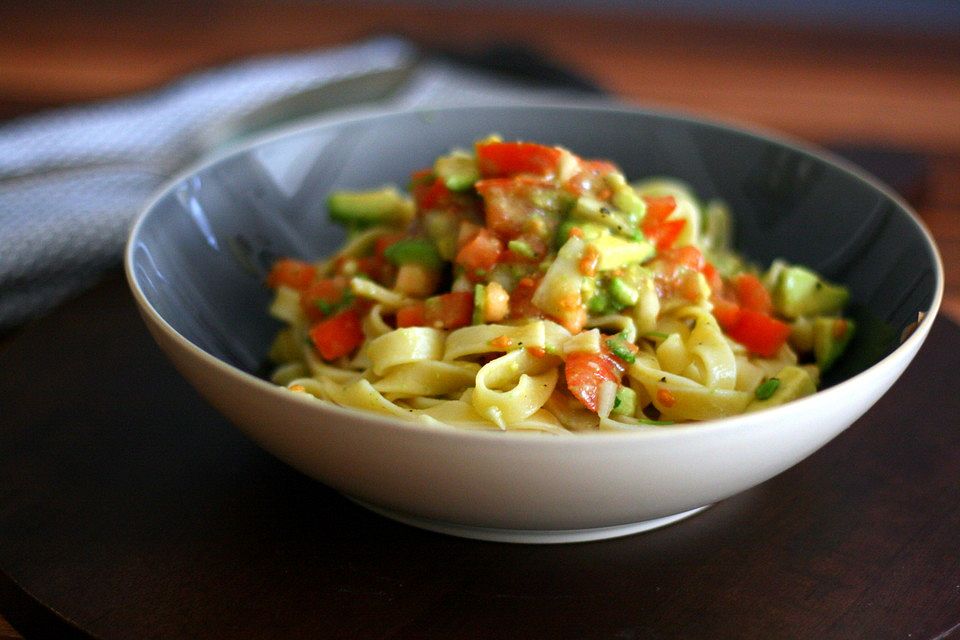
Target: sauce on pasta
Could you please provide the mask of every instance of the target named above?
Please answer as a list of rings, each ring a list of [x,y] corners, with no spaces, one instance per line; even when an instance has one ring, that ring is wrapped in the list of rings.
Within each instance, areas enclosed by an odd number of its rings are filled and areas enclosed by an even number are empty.
[[[814,392],[821,373],[838,359],[854,331],[853,322],[841,314],[848,298],[846,289],[801,266],[777,261],[762,271],[734,252],[730,245],[732,217],[720,201],[702,202],[687,185],[672,179],[629,181],[613,162],[580,157],[561,147],[490,137],[438,158],[432,166],[412,172],[407,191],[393,187],[332,193],[327,204],[331,218],[349,228],[350,239],[337,254],[315,263],[294,256],[276,261],[266,282],[275,292],[270,313],[286,324],[272,345],[273,382],[336,404],[432,424],[458,427],[553,432],[650,429],[667,424],[727,417],[782,403]]]

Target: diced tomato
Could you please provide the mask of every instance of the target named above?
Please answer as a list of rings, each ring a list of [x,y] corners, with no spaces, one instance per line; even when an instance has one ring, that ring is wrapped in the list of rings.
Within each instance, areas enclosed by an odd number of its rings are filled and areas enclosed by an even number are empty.
[[[472,193],[457,193],[450,190],[446,185],[443,179],[434,176],[432,172],[427,176],[423,177],[420,182],[413,181],[411,185],[411,193],[417,208],[418,212],[445,210],[461,213],[479,214],[479,201]]]
[[[417,303],[399,309],[396,314],[396,322],[398,328],[418,326],[423,326],[426,324],[425,307],[424,303]]]
[[[300,300],[301,307],[308,318],[314,322],[322,319],[328,315],[324,310],[324,307],[331,308],[343,301],[348,291],[348,283],[345,277],[336,277],[317,280],[301,291]]]
[[[428,326],[446,329],[455,329],[471,324],[473,311],[474,296],[472,292],[452,292],[429,298],[425,301],[424,320],[424,326]]]
[[[666,297],[679,296],[689,300],[696,300],[701,296],[699,273],[707,265],[701,253],[696,247],[689,246],[663,250],[651,263],[655,276],[655,281],[660,297]]]
[[[541,280],[530,277],[524,277],[518,283],[514,289],[510,294],[509,304],[510,308],[510,318],[516,319],[539,318],[543,316],[542,311],[532,303],[532,298]]]
[[[644,196],[643,198],[647,206],[646,217],[651,218],[656,221],[661,221],[667,218],[676,208],[676,198],[672,195],[666,195],[662,196]]]
[[[590,194],[602,200],[608,199],[610,195],[610,190],[605,181],[605,176],[618,170],[614,164],[603,160],[580,160],[580,170],[563,184],[564,189],[573,195],[580,196],[586,194]]]
[[[834,321],[831,332],[833,337],[838,340],[844,339],[849,328],[849,323],[845,318],[839,317]]]
[[[502,241],[491,231],[484,228],[477,233],[461,247],[455,258],[455,262],[465,268],[471,273],[478,271],[488,271],[494,267],[500,259],[504,249]]]
[[[713,314],[721,328],[726,331],[736,325],[740,316],[740,309],[739,305],[724,298],[720,297],[713,297]]]
[[[724,286],[722,278],[720,274],[712,263],[705,262],[701,271],[704,275],[711,290],[715,295],[719,295],[723,292]]]
[[[498,178],[509,177],[521,174],[532,174],[540,176],[551,176],[557,173],[562,152],[556,148],[534,143],[522,142],[490,142],[476,145],[476,156],[481,176],[488,178]]]
[[[536,194],[545,190],[556,190],[551,182],[543,179],[520,176],[513,178],[494,178],[482,180],[475,184],[476,189],[483,199],[486,226],[503,238],[510,239],[516,238],[527,230],[528,224],[535,214],[541,217],[545,214],[536,208],[533,201]],[[549,224],[544,224],[544,232],[549,234],[551,226],[555,226],[555,221],[551,220]]]
[[[565,378],[568,389],[586,408],[595,413],[597,412],[599,391],[603,382],[610,381],[619,384],[626,367],[624,362],[604,348],[600,353],[582,352],[575,352],[568,355],[565,360]]]
[[[728,335],[752,352],[764,357],[772,357],[786,341],[791,331],[790,325],[776,319],[767,314],[751,309],[741,308],[736,321],[732,326],[726,329]]]
[[[685,225],[685,220],[667,220],[676,208],[676,199],[671,195],[666,196],[648,196],[644,197],[647,207],[646,213],[641,227],[644,234],[656,247],[658,251],[664,251],[670,248],[682,232]]]
[[[773,307],[771,296],[762,283],[755,275],[747,273],[741,273],[733,278],[733,284],[736,294],[737,299],[741,307],[767,314],[771,313]]]
[[[582,257],[579,263],[579,270],[581,274],[588,277],[592,277],[596,275],[600,259],[600,253],[594,244],[587,244]]]
[[[702,271],[706,265],[705,259],[699,249],[691,245],[665,250],[661,254],[657,259],[679,266],[685,267],[694,271]]]
[[[431,168],[425,168],[412,173],[409,186],[409,190],[418,209],[422,210],[438,208],[441,203],[450,197],[451,193],[447,188],[444,181],[435,174]]]
[[[395,272],[395,267],[381,256],[374,255],[356,259],[357,268],[357,272],[366,275],[371,279],[383,285],[387,285],[392,276]]]
[[[312,283],[316,276],[316,267],[308,262],[291,258],[281,258],[274,263],[267,278],[267,285],[272,288],[276,288],[282,285],[298,290],[303,290]]]
[[[349,309],[313,325],[309,331],[309,335],[317,351],[324,360],[331,361],[350,354],[363,342],[364,336],[359,313],[353,309]]]
[[[656,397],[659,403],[668,408],[672,407],[676,404],[677,400],[675,396],[667,389],[661,388],[656,392]]]

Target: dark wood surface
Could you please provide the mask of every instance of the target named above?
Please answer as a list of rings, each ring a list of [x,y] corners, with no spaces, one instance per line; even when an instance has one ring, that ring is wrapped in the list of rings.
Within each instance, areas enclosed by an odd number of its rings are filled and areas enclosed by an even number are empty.
[[[874,637],[947,638],[958,633],[957,510],[956,325],[943,319],[906,379],[870,415],[810,460],[758,489],[725,502],[681,525],[641,537],[567,548],[520,548],[458,541],[411,530],[376,518],[272,462],[243,441],[176,379],[147,338],[114,281],[44,322],[0,340],[0,571],[0,610],[32,637],[56,637],[69,628],[52,611],[74,616],[71,606],[90,607],[75,619],[85,629],[124,629],[115,637],[220,636],[278,637],[316,623],[321,632],[355,616],[345,635],[401,637],[492,635],[523,619],[541,635],[583,635],[583,629],[614,637]],[[408,4],[259,3],[236,0],[207,0],[193,3],[63,2],[0,3],[0,119],[158,87],[186,72],[250,55],[338,45],[381,33],[401,33],[429,46],[475,50],[497,42],[521,42],[629,100],[747,121],[851,152],[856,161],[884,163],[887,179],[908,196],[938,242],[946,269],[945,318],[960,318],[960,37],[869,32],[841,25],[812,30],[776,25],[693,23],[672,17],[548,8],[491,10]],[[283,603],[258,598],[291,580],[315,576],[315,581]],[[161,509],[183,496],[182,527]],[[169,429],[195,448],[188,454],[164,439]],[[21,637],[0,615],[0,640]],[[6,445],[28,435],[37,438],[24,450]],[[222,521],[235,527],[236,539],[211,526]],[[23,555],[31,540],[50,544]],[[109,309],[123,319],[111,332]],[[141,493],[123,494],[127,482]]]
[[[484,543],[425,532],[376,516],[261,452],[208,407],[172,369],[148,336],[120,277],[114,275],[93,291],[22,331],[0,357],[0,581],[0,609],[26,637],[173,638],[279,638],[338,637],[415,638],[530,638],[945,638],[960,627],[960,482],[959,396],[955,390],[960,330],[951,320],[939,319],[926,346],[898,384],[864,418],[810,458],[765,484],[719,503],[691,519],[657,531],[604,542],[549,547]]]

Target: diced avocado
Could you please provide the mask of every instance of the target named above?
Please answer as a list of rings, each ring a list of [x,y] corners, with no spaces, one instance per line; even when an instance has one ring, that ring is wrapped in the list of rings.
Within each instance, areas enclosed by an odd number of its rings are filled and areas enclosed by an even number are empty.
[[[639,298],[639,293],[636,288],[630,286],[622,279],[618,277],[614,277],[610,281],[608,289],[611,297],[620,307],[629,307],[635,305]]]
[[[610,230],[604,226],[574,219],[567,219],[558,226],[555,242],[556,248],[561,247],[569,237],[571,232],[575,228],[579,228],[585,240],[592,240],[610,234]]]
[[[842,354],[851,340],[855,330],[855,325],[853,321],[847,318],[837,317],[815,317],[813,321],[813,350],[816,362],[821,371],[827,371]]]
[[[535,259],[537,256],[534,250],[527,241],[519,240],[515,239],[508,242],[508,248],[515,254],[530,259]]]
[[[655,252],[654,246],[645,240],[633,241],[611,235],[607,235],[595,239],[590,242],[598,251],[600,256],[597,267],[600,272],[620,268],[632,264],[641,263],[652,257]]]
[[[594,315],[602,315],[607,313],[610,305],[610,301],[608,293],[602,289],[597,289],[592,296],[588,298],[587,307],[588,312]]]
[[[614,406],[611,413],[616,414],[631,416],[635,414],[637,406],[637,396],[635,391],[629,387],[620,386],[617,390],[614,402]]]
[[[761,394],[762,398],[755,396],[746,407],[746,412],[752,412],[783,404],[802,397],[813,394],[816,390],[814,382],[808,373],[800,367],[791,365],[781,369],[775,377],[779,384],[771,384],[769,380],[765,382],[767,386]],[[772,393],[766,393],[773,387]]]
[[[646,203],[627,181],[621,173],[616,172],[607,175],[605,179],[607,184],[611,189],[613,193],[611,200],[617,208],[627,214],[628,219],[634,222],[642,220],[646,212]]]
[[[402,224],[411,220],[414,213],[414,206],[411,200],[403,195],[393,185],[368,191],[338,191],[331,194],[327,202],[330,219],[351,227],[366,227],[381,224]]]
[[[457,253],[457,244],[460,221],[457,216],[447,211],[429,211],[423,217],[423,227],[428,237],[436,243],[440,255],[444,260],[452,261]]]
[[[613,208],[608,204],[589,196],[580,196],[574,205],[570,213],[572,218],[604,226],[615,232],[627,237],[632,237],[636,231],[636,226],[628,221],[624,213]]]
[[[449,155],[439,157],[435,162],[433,169],[435,174],[443,181],[446,187],[452,191],[467,191],[481,178],[475,159],[472,155],[462,152],[454,152]]]
[[[409,263],[416,263],[431,269],[439,269],[442,265],[442,259],[435,245],[429,240],[422,238],[411,238],[398,241],[387,248],[384,255],[390,262],[398,266]]]
[[[812,271],[802,266],[790,266],[781,268],[773,294],[773,301],[777,310],[786,317],[792,319],[802,316],[834,315],[842,310],[849,300],[849,292],[845,287],[828,282]]]
[[[790,344],[797,352],[805,354],[813,351],[813,324],[810,318],[801,317],[796,319],[790,324],[791,328],[789,339]]]

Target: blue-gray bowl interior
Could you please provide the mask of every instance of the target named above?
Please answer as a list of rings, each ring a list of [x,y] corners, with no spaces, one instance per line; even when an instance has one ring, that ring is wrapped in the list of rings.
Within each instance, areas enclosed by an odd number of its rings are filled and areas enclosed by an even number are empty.
[[[489,134],[562,145],[583,156],[615,160],[629,179],[669,175],[690,183],[702,198],[722,198],[734,212],[736,247],[761,266],[778,257],[807,265],[850,288],[859,331],[849,357],[829,376],[827,384],[855,375],[897,347],[901,330],[933,305],[939,276],[936,255],[922,229],[900,203],[866,178],[808,149],[725,126],[667,114],[615,108],[557,106],[472,108],[381,114],[325,121],[243,148],[176,181],[149,208],[130,235],[129,270],[151,306],[182,336],[212,355],[249,373],[261,374],[269,344],[279,325],[265,313],[271,296],[263,281],[270,264],[279,255],[314,259],[331,253],[346,239],[343,230],[327,220],[325,198],[333,189],[364,189],[392,183],[405,188],[411,171],[430,165],[436,156],[456,147],[469,148],[473,141]]]

